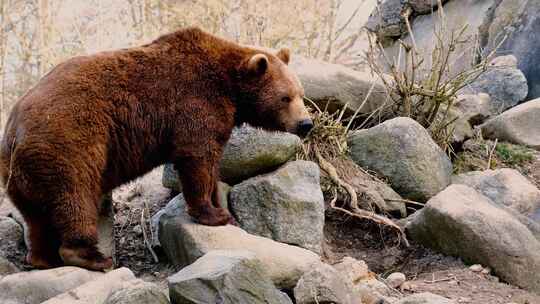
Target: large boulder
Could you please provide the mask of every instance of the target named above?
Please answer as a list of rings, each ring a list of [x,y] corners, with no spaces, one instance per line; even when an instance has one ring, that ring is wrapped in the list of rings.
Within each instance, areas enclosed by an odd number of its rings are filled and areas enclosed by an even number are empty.
[[[79,286],[73,289],[68,289],[63,293],[42,303],[45,304],[100,304],[104,303],[109,295],[116,290],[124,288],[133,284],[135,279],[134,275],[128,268],[120,268],[109,272],[93,280]]]
[[[482,134],[485,138],[492,139],[496,139],[522,145],[528,146],[538,150],[540,150],[540,99],[526,102],[507,111],[489,120],[481,125]]]
[[[448,1],[444,6],[445,21],[449,29],[460,29],[466,25],[465,35],[473,38],[480,37],[478,45],[476,39],[469,39],[469,43],[459,43],[450,61],[453,74],[457,74],[471,65],[477,53],[472,50],[480,49],[484,51],[484,55],[489,54],[497,48],[497,54],[513,54],[517,59],[518,67],[524,74],[528,83],[528,99],[540,98],[540,17],[540,3],[535,0],[462,0],[460,1]],[[388,33],[392,41],[387,43],[391,45],[387,49],[390,58],[397,57],[400,42],[396,40],[400,38],[407,43],[412,43],[410,38],[403,29],[403,21],[397,18],[404,7],[402,3],[407,1],[387,0],[393,6],[387,5],[391,10],[383,10],[386,22],[378,22],[376,27],[371,27],[382,33]],[[432,51],[436,40],[434,30],[440,23],[438,14],[429,14],[416,17],[412,22],[412,28],[418,49],[423,50],[425,59],[430,60]],[[380,11],[379,7],[371,15],[376,15]],[[396,29],[400,29],[402,35],[398,37]],[[382,8],[386,7],[383,1]],[[426,1],[433,3],[438,1]]]
[[[346,106],[350,113],[357,110],[362,114],[367,114],[372,112],[384,104],[388,102],[387,91],[383,83],[370,73],[357,71],[338,64],[334,64],[318,60],[305,58],[300,56],[293,56],[289,66],[298,76],[305,90],[305,96],[317,104],[321,109],[326,108],[331,112],[341,110]],[[367,99],[365,98],[373,85],[373,90]],[[308,102],[306,105],[311,106]]]
[[[472,188],[464,185],[451,185],[429,201],[425,207],[412,220],[407,226],[407,230],[413,239],[424,245],[446,254],[462,258],[466,262],[472,264],[480,264],[488,266],[493,270],[495,274],[505,281],[536,293],[540,292],[540,244],[529,230],[509,213],[497,207],[486,197],[482,195]]]
[[[438,7],[438,1],[434,0],[409,0],[405,1],[401,0],[384,0],[374,9],[369,17],[365,26],[368,30],[376,34],[380,42],[381,42],[385,45],[407,33],[406,22],[405,24],[404,14],[408,13],[413,16],[430,13]],[[442,0],[443,3],[448,0]]]
[[[499,169],[497,170],[474,171],[454,176],[451,181],[455,184],[461,184],[469,186],[490,199],[490,201],[496,206],[503,209],[511,214],[532,232],[536,239],[540,241],[540,190],[527,179],[517,171],[512,169]]]
[[[211,304],[215,303],[228,304],[292,304],[288,296],[277,289],[257,260],[254,253],[246,251],[211,251],[168,279],[169,292],[172,302],[176,304]]]
[[[540,6],[540,2],[533,0],[496,0],[493,5],[484,18],[481,34],[481,47],[486,55],[500,45],[497,52],[501,54],[513,54],[517,59],[518,67],[524,74],[528,82],[529,90],[528,99],[540,98]],[[469,10],[468,6],[465,10]]]
[[[253,176],[271,171],[294,157],[301,145],[301,141],[299,137],[293,134],[282,132],[271,132],[246,125],[233,129],[232,135],[225,147],[220,165],[220,173],[222,180],[230,184],[234,184]],[[163,177],[163,182],[164,186],[181,192],[181,187],[177,172],[171,164],[165,165]]]
[[[406,32],[406,26],[405,21],[402,16],[402,14],[406,8],[406,6],[402,0],[386,0],[379,4],[375,9],[370,16],[365,26],[370,31],[376,34],[379,40],[385,44],[389,41],[396,39]]]
[[[288,163],[274,172],[249,179],[233,187],[230,193],[230,209],[241,227],[249,233],[273,239],[277,241],[306,248],[320,254],[322,250],[324,218],[324,200],[320,185],[319,168],[316,163],[305,161],[295,161]]]
[[[442,33],[444,38],[449,37],[449,30],[459,31],[466,26],[462,36],[469,38],[466,42],[458,43],[448,61],[450,63],[451,75],[456,75],[470,67],[477,55],[474,51],[477,44],[476,38],[480,35],[484,20],[489,10],[498,0],[461,0],[459,1],[449,1],[445,3],[444,9],[447,31]],[[432,53],[436,45],[437,38],[435,29],[441,28],[441,21],[438,13],[417,16],[412,20],[411,24],[417,49],[424,60],[424,67],[431,67]],[[411,38],[406,31],[402,31],[402,37],[393,37],[393,42],[387,42],[388,47],[386,48],[387,56],[391,61],[396,60],[400,55],[400,41],[396,39],[399,38],[409,45],[413,44]],[[398,0],[390,0],[392,1],[401,2]],[[402,60],[405,56],[401,55]],[[375,10],[372,14],[376,14]]]
[[[297,304],[313,304],[324,303],[347,304],[357,304],[358,300],[351,281],[349,281],[339,272],[331,266],[323,263],[321,263],[314,267],[303,275],[294,289],[294,295]]]
[[[494,59],[486,72],[473,82],[462,90],[461,93],[470,94],[487,93],[491,98],[491,111],[495,113],[500,113],[512,107],[525,100],[528,93],[528,89],[527,80],[522,71],[512,66],[506,66],[507,60],[502,60],[498,57]]]
[[[104,273],[89,271],[81,268],[73,267],[61,267],[47,270],[37,270],[26,272],[21,272],[5,276],[0,281],[0,297],[3,304],[38,304],[90,281],[101,277]]]
[[[293,288],[303,273],[309,269],[311,265],[320,261],[319,256],[311,251],[298,247],[276,242],[270,239],[249,234],[240,228],[232,225],[214,227],[206,226],[194,223],[185,211],[185,200],[181,194],[169,203],[166,208],[169,212],[161,215],[158,219],[154,219],[159,223],[158,236],[163,249],[172,264],[180,266],[186,266],[194,262],[208,252],[214,250],[247,250],[253,252],[266,270],[273,281],[278,287]]]
[[[359,165],[375,171],[387,178],[393,189],[405,198],[424,202],[448,186],[451,180],[452,166],[449,158],[431,138],[429,134],[420,124],[409,118],[400,117],[385,122],[372,128],[353,132],[348,139],[350,150],[350,157]]]
[[[511,208],[528,217],[530,217],[540,222],[540,190],[521,174],[517,170],[504,168],[504,169],[468,172],[452,177],[452,183],[466,185],[473,188],[480,193],[487,197],[499,206],[506,206]]]
[[[137,279],[135,280],[130,280],[120,288],[111,292],[103,304],[169,304],[170,302],[168,298],[156,284],[142,281],[142,280]]]

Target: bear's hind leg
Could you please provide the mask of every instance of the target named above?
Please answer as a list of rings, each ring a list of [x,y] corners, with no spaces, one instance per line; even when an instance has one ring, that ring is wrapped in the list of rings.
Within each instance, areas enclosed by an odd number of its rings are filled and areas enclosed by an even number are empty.
[[[62,266],[63,262],[59,254],[60,240],[58,235],[48,216],[43,214],[34,214],[26,212],[21,212],[25,220],[28,231],[29,247],[26,258],[26,262],[36,268],[41,269],[47,269]]]
[[[59,253],[65,265],[76,266],[99,271],[112,268],[112,258],[104,256],[97,248],[98,237],[97,232],[98,208],[96,203],[88,197],[77,195],[66,195],[55,204],[58,208],[55,210],[53,219],[60,232],[62,244],[59,249]]]
[[[9,195],[13,203],[21,213],[26,224],[27,234],[28,251],[26,257],[26,262],[36,268],[41,269],[53,268],[63,264],[58,252],[60,245],[60,240],[55,228],[52,224],[50,217],[47,213],[43,203],[36,203],[26,198],[19,190],[17,186],[13,183],[8,190]]]

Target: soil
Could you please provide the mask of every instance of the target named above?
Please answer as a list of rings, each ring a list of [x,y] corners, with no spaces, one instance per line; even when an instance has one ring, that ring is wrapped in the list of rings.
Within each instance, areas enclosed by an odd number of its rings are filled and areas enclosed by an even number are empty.
[[[400,243],[395,233],[388,229],[366,221],[352,218],[334,211],[328,211],[325,229],[325,238],[324,259],[331,264],[336,263],[344,257],[349,256],[366,262],[371,270],[383,278],[394,272],[403,272],[409,280],[407,290],[402,291],[405,296],[414,293],[429,292],[443,296],[454,300],[458,303],[485,304],[540,304],[540,297],[510,285],[500,282],[498,278],[488,274],[476,273],[470,270],[468,265],[455,258],[438,254],[417,244],[412,243],[408,249]]]
[[[404,295],[422,292],[430,292],[456,300],[456,303],[495,304],[540,304],[540,297],[499,281],[497,277],[473,272],[460,260],[438,254],[413,243],[407,248],[400,244],[395,232],[387,228],[362,220],[349,217],[336,211],[328,211],[325,229],[325,242],[323,259],[330,263],[334,263],[347,256],[366,261],[371,270],[383,278],[393,272],[403,272],[410,281],[407,290],[402,291]],[[145,246],[141,223],[141,212],[145,210],[146,230],[149,234],[148,219],[165,205],[175,194],[161,185],[161,167],[143,177],[114,191],[113,195],[115,211],[115,235],[117,267],[127,267],[144,280],[154,282],[165,288],[167,278],[178,270],[168,264],[162,253],[158,252],[159,262],[155,262],[150,252]],[[24,262],[25,251],[7,257],[22,269],[30,269]],[[540,174],[540,156],[537,162],[530,164],[527,170]],[[8,204],[0,206],[1,215],[5,215]],[[535,174],[536,181],[540,181]]]

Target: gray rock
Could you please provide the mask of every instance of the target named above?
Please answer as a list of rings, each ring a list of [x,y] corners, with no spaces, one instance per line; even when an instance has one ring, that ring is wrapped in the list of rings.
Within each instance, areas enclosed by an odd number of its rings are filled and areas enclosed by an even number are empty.
[[[348,139],[351,158],[359,165],[378,172],[388,179],[393,189],[405,198],[423,202],[427,200],[450,184],[452,165],[449,159],[431,138],[428,132],[420,125],[412,119],[400,117],[385,122],[370,129],[353,132]]]
[[[276,242],[269,239],[249,234],[237,227],[232,225],[213,227],[200,225],[193,222],[185,211],[185,203],[184,198],[180,195],[168,204],[166,209],[175,211],[162,215],[159,219],[159,239],[163,249],[172,264],[182,266],[187,266],[210,251],[215,250],[247,250],[253,252],[266,270],[274,283],[281,288],[292,288],[304,272],[308,270],[311,265],[320,261],[319,256],[308,250]]]
[[[491,109],[495,108],[491,105],[491,99],[489,95],[485,93],[480,93],[478,94],[467,94],[459,95],[454,106],[462,113],[465,118],[469,123],[473,127],[482,123],[496,113]]]
[[[109,272],[93,280],[79,286],[73,289],[72,288],[65,290],[67,291],[46,301],[42,304],[102,304],[113,291],[124,288],[133,284],[132,280],[136,280],[134,275],[128,268],[120,268]]]
[[[396,304],[458,304],[454,301],[431,293],[418,293],[420,294],[416,294],[408,296],[402,299],[395,303]]]
[[[474,137],[474,131],[469,121],[470,120],[468,115],[452,106],[448,111],[448,120],[453,121],[448,127],[453,130],[452,137],[452,143],[462,143],[469,139]]]
[[[163,170],[162,179],[162,183],[165,188],[167,188],[180,192],[182,192],[182,186],[178,173],[175,169],[173,164],[165,164]]]
[[[286,162],[294,156],[300,147],[301,141],[299,137],[290,133],[276,132],[270,132],[247,126],[245,126],[234,130],[232,135],[225,149],[220,168],[222,177],[225,182],[229,182],[233,184],[245,179],[259,174],[268,172]]]
[[[454,29],[458,31],[467,26],[463,36],[470,38],[464,43],[459,43],[450,57],[449,60],[451,68],[450,75],[456,75],[470,67],[477,55],[474,51],[477,44],[476,38],[480,35],[482,25],[490,8],[495,5],[498,0],[462,0],[458,1],[447,1],[444,6],[444,11],[446,23],[448,30]],[[439,14],[437,13],[418,16],[413,20],[411,25],[418,51],[420,52],[420,57],[424,59],[423,67],[431,67],[431,62],[433,49],[436,45],[433,41],[437,41],[434,28],[441,28]],[[396,41],[389,45],[386,49],[390,61],[398,59],[400,42]],[[410,35],[406,34],[400,38],[406,43],[410,45],[412,44]]]
[[[406,276],[402,273],[397,272],[391,274],[386,278],[386,282],[393,288],[399,288],[402,284],[406,282]]]
[[[497,0],[484,19],[484,23],[481,34],[483,39],[481,47],[486,54],[494,50],[504,38],[503,44],[498,48],[498,53],[503,54],[513,54],[517,59],[518,63],[518,67],[524,74],[527,79],[529,88],[529,92],[527,99],[540,98],[540,26],[540,2],[533,0]]]
[[[344,257],[340,262],[333,265],[334,268],[344,276],[349,281],[353,283],[358,282],[367,278],[369,278],[371,273],[367,265],[364,261],[355,259],[350,257]]]
[[[15,265],[5,258],[0,254],[0,280],[3,276],[19,272],[19,270]],[[1,250],[0,252],[1,254]]]
[[[324,303],[347,304],[356,304],[354,301],[356,296],[353,287],[352,282],[348,281],[343,275],[331,266],[323,263],[320,263],[311,270],[303,275],[294,289],[294,294],[297,304],[311,304]]]
[[[228,304],[287,304],[292,303],[288,296],[278,290],[269,278],[255,257],[255,254],[247,251],[211,251],[176,274],[168,278],[169,291],[172,302],[176,304],[211,304],[215,303]]]
[[[88,282],[103,276],[103,273],[90,271],[75,267],[62,267],[46,270],[36,270],[28,272],[21,272],[5,276],[0,281],[0,295],[4,304],[38,304],[81,285]]]
[[[517,58],[513,55],[502,55],[504,56],[499,56],[492,59],[489,65],[493,67],[497,67],[518,68],[518,62]]]
[[[490,66],[487,71],[472,83],[461,91],[461,93],[468,94],[487,93],[491,98],[491,111],[495,113],[500,113],[507,109],[513,107],[527,98],[528,90],[527,80],[522,71],[516,68],[505,66]]]
[[[178,216],[184,214],[185,210],[185,201],[183,195],[177,195],[162,209],[157,212],[151,217],[150,224],[152,239],[151,241],[152,247],[160,247],[161,245],[159,239],[159,223],[161,216],[165,215],[171,217]],[[228,198],[231,187],[227,184],[219,181],[218,186],[218,191],[220,191],[221,207],[228,208]]]
[[[168,304],[170,303],[168,298],[160,289],[156,284],[146,282],[136,279],[138,280],[131,280],[126,286],[113,291],[109,295],[103,304]]]
[[[318,60],[304,58],[300,56],[293,56],[289,66],[298,76],[304,88],[306,97],[313,101],[322,109],[327,107],[330,112],[341,110],[345,107],[349,108],[348,115],[357,110],[362,114],[369,114],[383,105],[388,102],[387,93],[386,89],[381,81],[369,73],[357,71],[338,64],[334,64]],[[372,92],[366,100],[366,97],[372,86],[374,86]],[[308,102],[306,105],[311,106]]]
[[[538,150],[540,150],[540,99],[526,102],[507,111],[489,120],[480,126],[483,137],[490,139],[498,139],[502,141],[528,146]]]
[[[376,34],[380,41],[384,43],[391,39],[399,38],[402,34],[406,33],[406,29],[405,20],[401,17],[402,13],[406,8],[405,4],[400,0],[386,0],[379,4],[371,14],[365,26],[370,31]]]
[[[230,194],[230,209],[241,227],[249,233],[273,239],[277,241],[302,247],[321,255],[322,247],[324,219],[324,200],[320,185],[319,168],[316,163],[305,161],[294,161],[286,164],[274,172],[249,179],[233,187]]]
[[[466,185],[473,188],[477,191],[490,199],[499,206],[506,206],[511,208],[528,217],[531,217],[540,222],[540,190],[521,174],[515,169],[504,169],[469,172],[452,177],[452,183]]]
[[[243,180],[263,173],[267,173],[286,162],[294,156],[300,147],[301,141],[299,137],[293,134],[281,132],[270,132],[244,125],[243,127],[233,129],[232,134],[224,150],[220,166],[220,175],[223,181],[231,184],[235,184]],[[169,164],[165,166],[163,177],[163,185],[170,188],[181,192],[181,186],[179,180],[178,175],[172,165]]]
[[[500,169],[496,170],[476,171],[461,174],[453,177],[451,181],[455,184],[461,184],[469,186],[487,197],[498,207],[503,209],[511,214],[530,230],[539,242],[540,240],[540,190],[517,171],[512,169]]]
[[[350,282],[354,285],[355,294],[362,300],[362,303],[379,304],[388,303],[392,303],[389,297],[393,295],[393,291],[382,282],[378,281],[374,273],[370,272],[366,263],[349,257],[345,257],[340,262],[333,265],[334,268]]]
[[[451,185],[429,201],[425,208],[407,225],[407,229],[412,238],[422,244],[446,254],[459,257],[469,264],[480,264],[488,266],[493,269],[496,275],[507,282],[534,292],[540,292],[540,244],[528,229],[510,214],[495,206],[489,199],[469,187],[462,185]]]
[[[9,217],[0,217],[0,240],[1,238],[0,247],[0,252],[4,253],[6,258],[13,257],[15,253],[21,250],[24,246],[24,240],[23,227],[19,224],[13,219]]]
[[[405,2],[411,7],[416,14],[423,14],[430,13],[437,8],[438,4],[438,0],[406,0]],[[448,0],[443,0],[442,2],[443,4]]]

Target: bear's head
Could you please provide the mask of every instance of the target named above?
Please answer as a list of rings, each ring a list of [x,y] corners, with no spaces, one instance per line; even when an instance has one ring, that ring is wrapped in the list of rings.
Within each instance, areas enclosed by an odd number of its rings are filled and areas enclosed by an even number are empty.
[[[288,49],[282,49],[275,54],[261,51],[250,54],[243,60],[238,68],[237,83],[237,99],[236,124],[248,123],[253,126],[273,131],[284,131],[296,134],[303,137],[313,128],[313,123],[303,101],[304,95],[303,87],[296,76],[288,67],[290,53]]]

